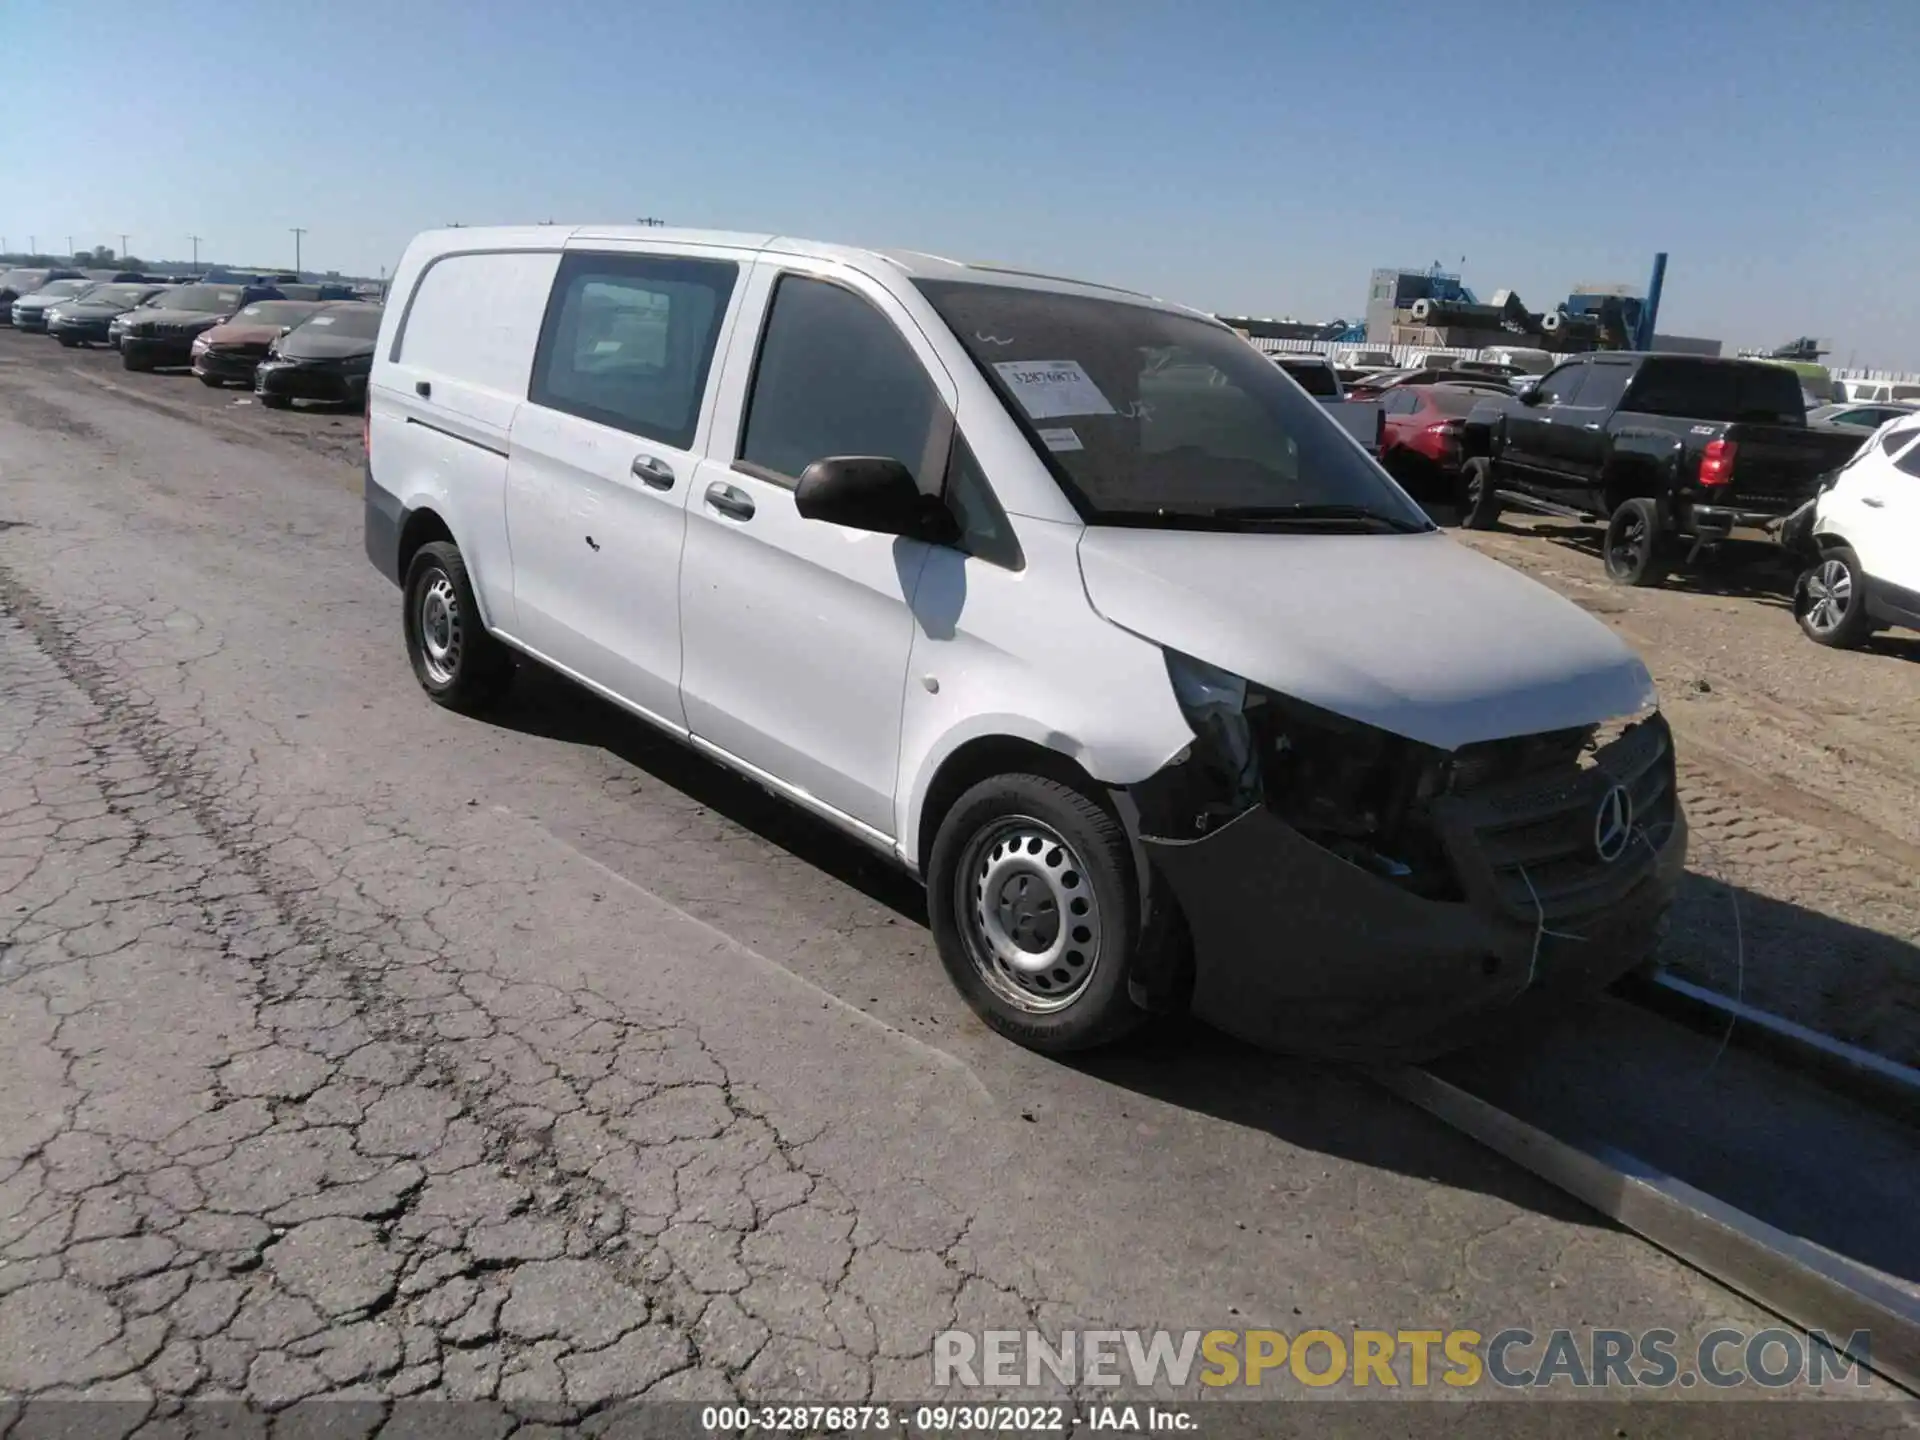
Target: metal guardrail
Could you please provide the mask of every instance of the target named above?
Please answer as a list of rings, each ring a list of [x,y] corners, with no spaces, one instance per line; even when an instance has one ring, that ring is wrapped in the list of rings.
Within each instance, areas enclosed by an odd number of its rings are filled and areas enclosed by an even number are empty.
[[[1614,989],[1631,1003],[1660,1014],[1699,1033],[1763,1055],[1816,1080],[1825,1087],[1911,1125],[1920,1126],[1920,1071],[1676,976],[1660,973],[1649,976],[1632,976]]]
[[[1908,1392],[1920,1397],[1920,1299],[1867,1268],[1779,1229],[1620,1150],[1560,1138],[1427,1071],[1409,1066],[1378,1075],[1386,1088],[1692,1266],[1793,1323],[1837,1338],[1867,1331],[1871,1338],[1868,1354],[1849,1356]]]
[[[1920,1273],[1902,1261],[1893,1275],[1753,1213],[1731,1196],[1711,1194],[1548,1106],[1519,1103],[1532,1119],[1499,1102],[1472,1068],[1451,1070],[1445,1063],[1374,1072],[1387,1089],[1772,1312],[1806,1329],[1821,1331],[1837,1344],[1860,1331],[1870,1334],[1869,1353],[1851,1357],[1901,1389],[1920,1396]],[[1674,1044],[1742,1050],[1760,1068],[1729,1093],[1764,1108],[1781,1099],[1761,1083],[1756,1091],[1743,1088],[1751,1078],[1779,1073],[1782,1087],[1811,1084],[1839,1118],[1853,1112],[1905,1150],[1902,1129],[1920,1123],[1920,1072],[1678,977],[1655,974],[1616,987],[1614,1021],[1654,1026]],[[1813,1232],[1866,1256],[1854,1231],[1862,1215],[1838,1215],[1838,1227]],[[1767,1209],[1764,1186],[1748,1198]],[[1516,1075],[1533,1083],[1523,1061]]]

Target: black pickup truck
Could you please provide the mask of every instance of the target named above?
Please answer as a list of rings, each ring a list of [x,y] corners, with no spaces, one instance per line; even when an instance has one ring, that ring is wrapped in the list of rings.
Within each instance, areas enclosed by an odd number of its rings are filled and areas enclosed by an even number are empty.
[[[1491,529],[1505,505],[1607,523],[1603,554],[1609,578],[1630,585],[1655,584],[1677,560],[1695,558],[1703,547],[1731,538],[1772,538],[1785,517],[1816,491],[1823,476],[1846,463],[1862,438],[1806,425],[1799,376],[1785,367],[1759,362],[1656,353],[1603,352],[1579,356],[1550,372],[1524,396],[1491,398],[1474,407],[1462,431],[1461,522],[1470,528]]]

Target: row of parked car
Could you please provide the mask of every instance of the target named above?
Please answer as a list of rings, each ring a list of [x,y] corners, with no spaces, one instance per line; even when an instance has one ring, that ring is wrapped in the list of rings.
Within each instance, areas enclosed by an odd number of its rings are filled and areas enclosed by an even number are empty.
[[[1628,585],[1650,585],[1708,556],[1730,553],[1729,542],[1760,541],[1782,548],[1799,563],[1793,608],[1807,637],[1827,646],[1857,646],[1879,628],[1920,626],[1920,407],[1890,400],[1808,407],[1794,371],[1764,361],[1663,354],[1597,353],[1570,357],[1546,374],[1516,382],[1475,363],[1364,373],[1348,384],[1325,356],[1274,356],[1275,362],[1336,412],[1405,488],[1424,499],[1452,500],[1467,528],[1489,529],[1509,508],[1605,525],[1601,553],[1609,579]]]
[[[15,271],[0,276],[0,301],[7,323],[21,332],[47,334],[67,348],[106,345],[119,352],[128,371],[188,368],[207,386],[243,385],[254,390],[264,405],[284,409],[299,400],[362,404],[382,307],[356,299],[351,287],[284,280],[227,282],[171,280],[123,272],[106,279],[42,271]]]

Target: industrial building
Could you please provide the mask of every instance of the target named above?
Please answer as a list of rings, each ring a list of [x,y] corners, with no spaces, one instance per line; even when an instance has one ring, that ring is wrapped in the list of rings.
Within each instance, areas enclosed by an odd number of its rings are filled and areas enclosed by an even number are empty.
[[[1598,348],[1634,348],[1650,311],[1657,312],[1659,266],[1650,285],[1586,284],[1576,286],[1564,301],[1547,312],[1531,312],[1513,290],[1499,290],[1484,304],[1456,275],[1435,267],[1425,270],[1383,268],[1372,271],[1365,314],[1365,342],[1379,347],[1401,345],[1464,350],[1520,346],[1556,353],[1577,353]],[[1654,332],[1649,348],[1715,356],[1721,353],[1722,341]]]

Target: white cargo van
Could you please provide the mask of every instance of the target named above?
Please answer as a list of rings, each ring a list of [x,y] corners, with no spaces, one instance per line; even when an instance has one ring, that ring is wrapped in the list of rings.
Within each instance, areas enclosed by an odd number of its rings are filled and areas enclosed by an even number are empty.
[[[817,814],[924,878],[938,953],[962,995],[994,1026],[1034,1048],[1062,1051],[1119,1037],[1150,1011],[1185,1009],[1264,1044],[1331,1054],[1415,1054],[1446,1048],[1527,996],[1604,984],[1648,954],[1686,848],[1669,739],[1644,666],[1577,606],[1444,536],[1319,405],[1254,348],[1209,316],[1126,291],[989,267],[755,235],[547,227],[426,233],[412,242],[395,274],[369,389],[366,549],[402,593],[405,642],[420,685],[440,704],[477,711],[500,697],[518,664],[542,663]]]
[[[1850,402],[1877,402],[1920,403],[1920,383],[1914,382],[1858,379],[1833,382],[1840,398]]]

